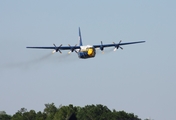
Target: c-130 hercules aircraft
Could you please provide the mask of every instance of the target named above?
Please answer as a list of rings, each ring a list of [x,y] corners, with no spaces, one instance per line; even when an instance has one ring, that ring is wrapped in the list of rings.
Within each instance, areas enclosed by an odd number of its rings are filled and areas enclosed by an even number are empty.
[[[57,46],[54,44],[53,43],[54,47],[25,47],[28,48],[43,49],[53,49],[55,50],[51,53],[54,53],[60,51],[58,52],[62,53],[61,50],[71,50],[67,53],[71,54],[70,53],[75,51],[78,55],[79,58],[84,59],[91,58],[95,57],[96,53],[96,49],[100,48],[99,49],[103,52],[104,48],[109,47],[115,47],[114,50],[115,51],[120,48],[120,49],[124,49],[120,46],[125,45],[134,44],[146,42],[144,41],[130,42],[126,43],[121,43],[121,41],[117,44],[113,42],[113,44],[103,44],[101,40],[101,44],[99,45],[86,45],[84,46],[82,42],[81,31],[79,27],[79,46],[77,46],[77,43],[75,46],[71,46],[69,43],[68,46],[62,46],[62,44],[59,46]]]

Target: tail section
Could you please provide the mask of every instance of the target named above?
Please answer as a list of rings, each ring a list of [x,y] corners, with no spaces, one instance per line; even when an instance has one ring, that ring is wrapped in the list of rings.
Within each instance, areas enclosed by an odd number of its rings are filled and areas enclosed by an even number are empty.
[[[79,45],[82,46],[83,46],[82,40],[80,26],[79,28]]]

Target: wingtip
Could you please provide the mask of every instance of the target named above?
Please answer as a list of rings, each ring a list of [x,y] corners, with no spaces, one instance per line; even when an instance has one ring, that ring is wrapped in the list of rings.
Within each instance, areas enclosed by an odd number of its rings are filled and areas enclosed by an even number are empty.
[[[144,41],[138,41],[141,43],[147,42],[143,40]]]

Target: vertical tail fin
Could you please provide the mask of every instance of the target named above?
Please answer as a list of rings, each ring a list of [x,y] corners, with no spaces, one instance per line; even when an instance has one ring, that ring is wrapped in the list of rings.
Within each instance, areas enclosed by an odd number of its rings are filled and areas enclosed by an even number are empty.
[[[80,26],[79,28],[79,45],[82,46],[83,45],[82,40]]]

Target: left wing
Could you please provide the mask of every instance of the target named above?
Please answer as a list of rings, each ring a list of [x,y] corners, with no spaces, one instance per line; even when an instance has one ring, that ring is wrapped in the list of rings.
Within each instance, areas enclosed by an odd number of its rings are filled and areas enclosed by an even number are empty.
[[[62,46],[62,44],[59,46],[58,47],[54,44],[53,43],[54,47],[25,47],[28,48],[41,49],[54,49],[53,53],[56,52],[60,51],[58,52],[63,53],[59,50],[70,50],[70,52],[76,51],[74,50],[76,49],[80,49],[80,46],[74,45],[76,46],[69,46],[71,45],[67,46]]]
[[[101,45],[93,45],[94,48],[100,48],[100,50],[103,50],[105,46],[106,47],[115,47],[114,51],[119,48],[124,49],[120,46],[123,45],[135,44],[140,43],[144,43],[145,41],[129,42],[127,43],[121,43],[121,41],[117,44],[113,42],[113,44],[103,44],[101,40]]]

